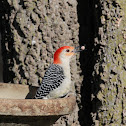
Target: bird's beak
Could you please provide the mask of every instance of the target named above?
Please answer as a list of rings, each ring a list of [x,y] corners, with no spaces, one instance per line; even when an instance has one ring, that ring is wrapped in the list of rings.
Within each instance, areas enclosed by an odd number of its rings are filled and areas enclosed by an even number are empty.
[[[78,53],[76,52],[80,52],[84,50],[85,50],[85,46],[77,46],[79,47],[75,47],[75,49],[71,52]]]

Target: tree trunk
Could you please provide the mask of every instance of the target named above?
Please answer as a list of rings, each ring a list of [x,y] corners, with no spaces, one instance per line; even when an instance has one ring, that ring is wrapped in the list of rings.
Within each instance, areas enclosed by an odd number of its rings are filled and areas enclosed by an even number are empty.
[[[82,74],[84,75],[83,85],[81,88],[81,101],[79,113],[79,121],[82,126],[89,126],[93,125],[98,126],[115,126],[126,125],[126,109],[125,92],[126,85],[125,87],[126,81],[125,77],[126,75],[126,64],[125,66],[126,58],[126,2],[123,0],[110,1],[104,0],[99,0],[91,1],[93,0],[84,1],[78,0],[78,17],[80,26],[80,30],[79,34],[80,44],[85,43],[88,50],[83,54],[80,55],[80,62],[82,70]]]
[[[94,44],[95,46],[93,50],[97,50],[97,52],[95,51],[95,60],[96,62],[94,66],[94,70],[93,74],[94,78],[92,86],[92,91],[93,91],[91,95],[92,101],[92,106],[93,106],[91,115],[94,123],[97,126],[117,126],[126,125],[126,72],[126,64],[125,66],[126,60],[126,2],[123,0],[110,1],[104,0],[99,0],[99,2],[95,3],[95,12],[94,10],[95,19],[94,17],[95,23],[95,28]]]
[[[74,46],[86,44],[87,51],[81,53],[80,58],[78,54],[75,61],[71,63],[72,81],[76,84],[77,100],[79,107],[79,111],[78,113],[78,106],[71,115],[61,117],[54,125],[57,126],[79,126],[77,125],[86,126],[115,126],[126,125],[126,87],[126,64],[125,66],[126,58],[126,2],[123,0],[96,0],[94,1],[90,0],[84,1],[78,0],[78,7],[76,0],[62,1],[63,0],[38,1],[32,0],[34,1],[21,0],[17,2],[16,0],[2,0],[1,9],[2,7],[2,49],[4,65],[4,82],[9,82],[25,84],[36,86],[38,86],[41,82],[45,71],[53,60],[53,54],[56,49],[64,45],[72,45]],[[78,31],[80,41],[78,44]],[[80,66],[82,70],[82,74],[81,74]],[[78,21],[77,19],[77,13],[78,15]],[[80,30],[78,23],[80,24]]]
[[[28,1],[30,0],[1,0],[2,18],[2,49],[4,65],[3,78],[5,82],[17,83],[30,85],[34,86],[38,86],[41,84],[45,71],[48,67],[53,61],[53,55],[56,50],[60,47],[65,45],[78,46],[78,37],[79,25],[77,21],[77,12],[76,8],[77,4],[76,0],[63,1],[61,0],[41,0],[35,1],[37,0]],[[78,108],[76,107],[75,111],[70,115],[61,117],[54,125],[56,126],[73,125],[79,125],[78,118]],[[79,59],[79,55],[76,57],[77,61],[73,58],[71,73],[72,71],[72,79],[74,84],[75,82],[76,87],[80,87],[80,82],[79,75],[77,71],[80,71],[79,65],[78,63]],[[76,89],[79,91],[80,88]],[[78,64],[78,68],[76,67]]]

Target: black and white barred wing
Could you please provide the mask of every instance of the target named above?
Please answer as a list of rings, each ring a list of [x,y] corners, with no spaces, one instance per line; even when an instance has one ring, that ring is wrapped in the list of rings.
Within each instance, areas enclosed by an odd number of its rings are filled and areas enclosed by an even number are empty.
[[[42,99],[48,95],[51,91],[59,87],[61,83],[62,83],[64,78],[65,78],[64,75],[64,73],[62,67],[58,66],[60,65],[52,64],[45,73],[45,76],[44,77],[41,85],[37,91],[35,98],[36,99]]]

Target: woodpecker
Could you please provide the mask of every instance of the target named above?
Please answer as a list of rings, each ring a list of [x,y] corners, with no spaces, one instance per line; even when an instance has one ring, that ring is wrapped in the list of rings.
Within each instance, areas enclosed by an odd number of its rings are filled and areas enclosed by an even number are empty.
[[[53,64],[51,64],[45,73],[44,77],[42,81],[42,83],[38,89],[34,98],[37,99],[50,99],[63,97],[65,96],[73,90],[74,86],[71,82],[70,64],[70,60],[75,54],[77,52],[81,51],[85,49],[85,47],[83,46],[79,49],[77,46],[76,48],[69,46],[64,46],[60,48],[54,53],[54,59]]]

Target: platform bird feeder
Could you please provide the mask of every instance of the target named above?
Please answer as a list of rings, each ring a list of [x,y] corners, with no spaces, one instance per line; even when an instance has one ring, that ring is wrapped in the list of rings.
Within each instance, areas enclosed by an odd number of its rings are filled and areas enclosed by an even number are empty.
[[[46,100],[38,99],[32,99],[35,94],[37,87],[32,87],[27,85],[15,84],[4,83],[0,83],[0,125],[3,125],[8,126],[20,124],[23,126],[49,126],[55,123],[57,119],[58,119],[63,115],[71,114],[74,109],[76,104],[76,97],[71,95],[65,98],[51,99],[44,99]]]

